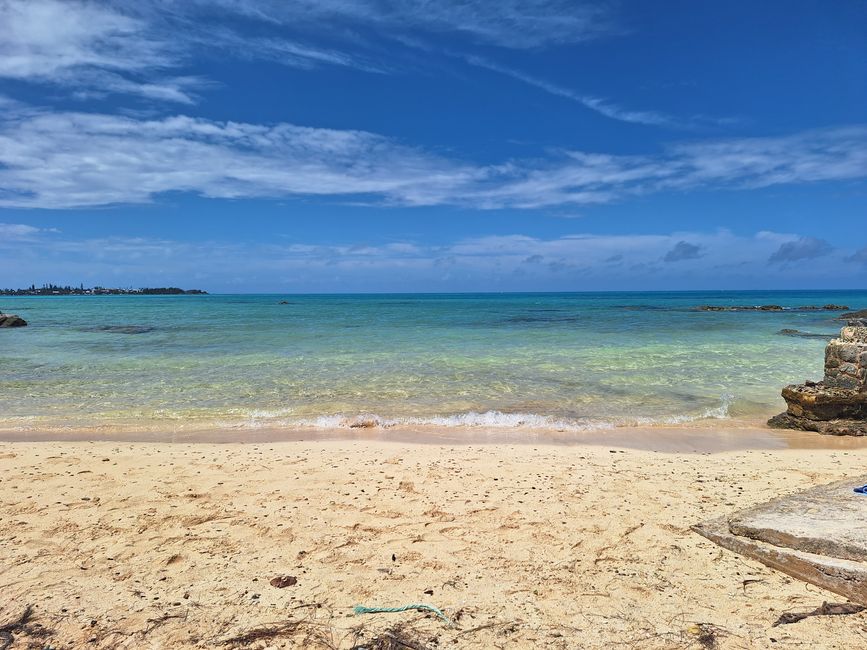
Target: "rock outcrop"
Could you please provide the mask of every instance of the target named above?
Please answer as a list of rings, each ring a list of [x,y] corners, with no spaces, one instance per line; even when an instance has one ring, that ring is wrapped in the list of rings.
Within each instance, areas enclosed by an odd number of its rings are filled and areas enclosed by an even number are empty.
[[[16,315],[10,314],[6,314],[0,313],[0,328],[7,328],[20,327],[27,326],[27,322],[22,318]]]
[[[853,312],[845,313],[839,316],[837,320],[844,320],[849,321],[849,326],[858,326],[867,327],[867,308]]]
[[[822,381],[786,386],[781,393],[787,404],[787,411],[770,419],[768,423],[771,427],[807,430],[832,435],[867,435],[867,327],[860,326],[859,321],[852,321],[850,325],[841,330],[840,337],[829,341],[825,351],[825,373]]]
[[[812,305],[806,305],[791,307],[784,307],[780,305],[770,304],[768,305],[737,305],[733,306],[727,305],[700,305],[694,309],[701,311],[754,311],[771,312],[794,311],[843,311],[850,308],[844,305],[828,304],[822,306]],[[867,314],[867,310],[863,311]]]

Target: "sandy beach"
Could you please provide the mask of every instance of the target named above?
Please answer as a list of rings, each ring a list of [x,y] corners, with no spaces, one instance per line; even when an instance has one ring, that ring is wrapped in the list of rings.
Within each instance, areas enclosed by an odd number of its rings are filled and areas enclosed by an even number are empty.
[[[0,551],[4,560],[0,576],[0,627],[33,607],[32,622],[14,633],[12,648],[283,648],[287,647],[488,648],[536,647],[553,648],[851,648],[867,646],[867,614],[810,618],[792,625],[772,626],[783,612],[807,610],[842,599],[724,550],[690,531],[691,525],[785,493],[864,472],[864,445],[813,436],[820,448],[759,448],[695,453],[661,445],[662,451],[596,444],[418,444],[372,440],[305,440],[241,444],[54,441],[0,443]],[[452,625],[422,611],[354,615],[355,605],[393,607],[423,602],[442,609]],[[270,584],[282,575],[284,587]]]
[[[654,2],[624,0],[0,0],[0,650],[867,650],[867,1]]]

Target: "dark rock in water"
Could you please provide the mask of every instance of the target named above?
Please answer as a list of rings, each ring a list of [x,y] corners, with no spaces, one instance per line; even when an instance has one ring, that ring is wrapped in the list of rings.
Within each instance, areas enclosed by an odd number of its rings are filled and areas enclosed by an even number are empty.
[[[147,326],[125,325],[108,325],[106,326],[100,326],[92,328],[89,328],[85,331],[125,334],[141,334],[153,331],[156,328]]]
[[[287,302],[289,301],[283,300],[278,303],[278,304],[283,305],[287,305],[291,303]]]
[[[768,312],[791,311],[841,311],[849,308],[841,305],[828,304],[822,306],[810,305],[791,307],[784,307],[780,305],[761,305],[751,306],[747,305],[731,306],[703,305],[696,308],[699,311],[759,311]]]
[[[4,314],[0,313],[0,328],[11,328],[27,326],[29,324],[24,319],[16,315],[10,314]]]
[[[777,333],[781,335],[795,337],[808,338],[831,339],[835,336],[832,334],[824,334],[804,332],[796,329],[791,329],[785,328],[778,331]]]
[[[698,311],[784,311],[783,307],[779,305],[742,306],[728,306],[706,305],[702,305],[696,308]]]
[[[862,320],[867,321],[867,309],[857,310],[858,311],[844,313],[839,316],[837,320]]]
[[[799,429],[834,435],[867,435],[867,327],[848,326],[841,329],[840,337],[830,340],[825,351],[825,373],[822,381],[787,386],[781,392],[787,404],[787,411],[770,419],[768,423],[771,427]]]

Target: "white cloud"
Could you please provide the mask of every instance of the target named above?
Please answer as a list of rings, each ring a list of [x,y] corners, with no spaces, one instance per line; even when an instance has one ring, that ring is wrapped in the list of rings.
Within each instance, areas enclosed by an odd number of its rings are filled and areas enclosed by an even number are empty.
[[[0,77],[40,83],[48,83],[70,88],[76,97],[85,98],[112,93],[135,95],[152,100],[190,104],[196,100],[196,92],[208,82],[195,76],[166,74],[182,65],[196,49],[228,51],[241,58],[265,58],[298,67],[311,67],[318,64],[349,65],[374,70],[373,65],[336,51],[308,46],[293,39],[255,37],[237,32],[223,25],[195,19],[186,12],[192,5],[161,2],[157,0],[128,3],[122,0],[99,2],[84,0],[0,0]]]
[[[127,71],[167,65],[165,44],[142,37],[144,26],[140,21],[120,13],[109,6],[73,0],[1,0],[0,8],[0,75],[13,78],[46,77],[74,67],[87,66]]]
[[[761,187],[788,183],[861,178],[867,176],[867,125],[855,125],[846,127],[811,130],[788,136],[745,138],[683,144],[672,148],[672,155],[683,159],[689,166],[689,175],[685,182],[723,181],[737,183],[746,187]]]
[[[185,87],[199,85],[197,80],[182,77],[163,80],[158,72],[176,64],[179,51],[170,41],[150,33],[146,22],[121,12],[109,4],[71,0],[0,0],[0,77],[70,86],[80,92],[96,88],[104,92],[120,92],[164,100],[191,103],[193,99]],[[146,81],[135,78],[145,74],[152,78]]]
[[[73,74],[56,75],[55,82],[67,82],[70,87],[78,87],[72,93],[78,99],[101,98],[112,93],[134,95],[161,102],[172,102],[190,105],[196,103],[198,97],[196,92],[213,85],[205,79],[193,76],[182,76],[176,77],[164,76],[154,81],[133,81],[121,75],[105,71],[77,71]]]
[[[0,45],[0,77],[60,85],[71,89],[75,96],[82,98],[114,93],[136,95],[154,100],[192,104],[195,100],[195,91],[205,85],[204,80],[189,76],[166,76],[165,70],[177,66],[183,54],[179,41],[174,42],[170,34],[157,34],[145,20],[122,12],[110,3],[87,2],[79,0],[0,0],[0,25],[4,26]]]
[[[189,192],[213,198],[289,197],[314,195],[409,206],[452,204],[482,209],[523,208],[606,203],[653,192],[727,188],[744,189],[782,184],[865,178],[867,174],[867,127],[861,126],[807,132],[790,136],[681,144],[657,155],[631,156],[565,151],[541,160],[511,161],[483,166],[437,155],[370,132],[303,127],[284,123],[269,125],[214,121],[184,116],[151,119],[80,113],[49,113],[10,110],[0,124],[0,207],[63,208],[147,202],[166,192]]]
[[[506,0],[497,4],[481,0],[413,0],[381,3],[370,0],[184,0],[0,0],[0,77],[72,87],[77,96],[92,96],[97,93],[123,93],[160,101],[193,103],[202,80],[193,77],[166,74],[201,52],[244,59],[270,60],[293,67],[310,68],[322,65],[346,66],[379,73],[389,67],[388,61],[361,31],[375,37],[411,42],[414,35],[462,34],[473,40],[513,48],[538,47],[549,44],[581,41],[611,30],[610,11],[596,1],[577,4],[563,0]]]
[[[229,122],[221,123],[181,116],[152,120],[78,113],[48,113],[24,116],[0,125],[0,206],[62,208],[151,201],[154,196],[171,191],[193,192],[211,198],[278,197],[282,196],[373,194],[409,205],[436,203],[481,172],[417,151],[368,132],[308,128],[287,124],[268,126]]]

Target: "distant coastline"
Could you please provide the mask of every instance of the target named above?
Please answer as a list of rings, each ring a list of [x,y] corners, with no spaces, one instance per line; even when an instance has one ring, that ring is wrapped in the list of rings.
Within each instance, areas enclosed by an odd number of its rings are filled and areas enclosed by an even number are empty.
[[[76,296],[97,295],[205,295],[209,292],[199,289],[182,289],[177,287],[135,288],[107,288],[99,286],[87,288],[82,285],[78,287],[64,286],[46,284],[39,287],[32,285],[28,288],[20,289],[0,289],[0,296],[45,296],[72,295]]]

